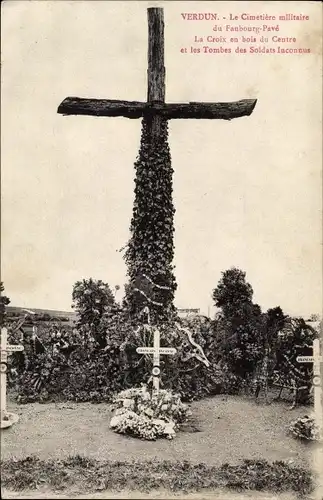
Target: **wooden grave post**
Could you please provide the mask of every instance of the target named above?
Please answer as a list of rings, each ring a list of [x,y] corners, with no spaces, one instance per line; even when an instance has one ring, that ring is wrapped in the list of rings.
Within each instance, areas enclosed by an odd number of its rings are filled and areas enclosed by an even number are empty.
[[[17,414],[9,413],[7,410],[7,356],[13,352],[21,351],[24,350],[23,345],[7,345],[7,329],[2,327],[1,332],[1,343],[0,347],[1,359],[0,369],[1,369],[0,375],[1,379],[1,404],[0,408],[1,412],[1,429],[3,428],[10,427],[12,424],[17,422],[19,418]]]
[[[154,328],[154,343],[153,347],[139,347],[135,350],[139,354],[153,354],[153,367],[152,371],[153,383],[153,387],[156,394],[160,393],[159,392],[160,380],[160,355],[174,355],[177,349],[173,348],[160,347],[160,331],[156,328]]]
[[[313,344],[313,356],[299,356],[296,358],[297,362],[302,363],[313,363],[313,382],[312,380],[314,391],[314,412],[316,423],[320,431],[320,439],[322,439],[323,421],[322,398],[322,377],[320,368],[323,358],[320,354],[320,343],[319,339],[314,339]]]

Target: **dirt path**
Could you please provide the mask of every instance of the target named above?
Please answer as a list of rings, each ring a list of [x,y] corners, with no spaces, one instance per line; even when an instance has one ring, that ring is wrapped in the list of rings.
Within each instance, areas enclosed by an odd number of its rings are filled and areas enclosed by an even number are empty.
[[[305,465],[310,462],[310,448],[294,439],[286,434],[289,422],[298,416],[306,414],[306,409],[299,408],[290,412],[285,404],[259,405],[249,400],[238,397],[224,397],[220,396],[194,403],[192,409],[201,431],[196,433],[180,432],[173,441],[161,440],[154,442],[138,440],[114,433],[109,427],[111,412],[108,405],[84,403],[36,404],[21,405],[9,404],[9,410],[19,413],[20,421],[9,429],[1,431],[1,458],[5,460],[12,457],[19,458],[35,455],[41,459],[60,458],[77,454],[101,460],[119,460],[123,461],[156,459],[180,461],[187,460],[193,463],[205,463],[209,465],[234,464],[243,459],[291,460],[294,464]]]
[[[288,404],[259,405],[249,399],[231,396],[226,397],[219,396],[192,404],[192,410],[201,432],[194,433],[180,432],[173,441],[161,440],[154,442],[143,441],[116,434],[108,427],[112,413],[108,405],[84,403],[76,404],[71,403],[18,405],[14,403],[9,404],[9,410],[19,414],[20,421],[9,429],[1,431],[1,460],[12,458],[23,458],[34,455],[43,460],[66,457],[77,454],[100,460],[126,461],[167,460],[178,462],[186,460],[191,462],[219,466],[225,463],[235,464],[245,459],[287,460],[296,465],[311,466],[311,447],[291,438],[286,432],[290,421],[309,412],[305,407],[291,411],[287,411]],[[16,492],[5,489],[1,491],[3,499],[29,499],[33,498],[64,499],[147,499],[152,498],[170,500],[204,500],[296,500],[296,496],[292,493],[273,494],[256,491],[245,491],[241,493],[226,490],[206,491],[182,495],[162,490],[154,491],[149,494],[133,491],[114,492],[108,491],[99,491],[91,494],[67,489],[60,493],[49,490],[43,490]]]
[[[176,495],[163,490],[157,490],[153,491],[149,494],[144,494],[138,491],[117,493],[109,491],[101,492],[89,495],[76,495],[73,492],[61,494],[54,494],[46,490],[34,492],[24,492],[22,493],[10,491],[2,491],[2,499],[30,499],[34,498],[41,499],[84,499],[111,500],[132,499],[141,500],[150,499],[173,500],[261,500],[296,500],[297,497],[291,493],[287,493],[278,495],[267,493],[257,492],[245,492],[241,493],[222,490],[192,493],[185,495],[180,494]]]

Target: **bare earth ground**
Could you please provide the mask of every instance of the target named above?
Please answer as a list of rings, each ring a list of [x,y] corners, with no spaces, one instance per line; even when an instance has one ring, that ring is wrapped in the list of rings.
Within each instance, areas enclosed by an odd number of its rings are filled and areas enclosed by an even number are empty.
[[[253,491],[240,493],[221,490],[214,491],[193,493],[185,495],[178,495],[170,494],[166,491],[161,490],[152,491],[149,495],[138,491],[118,493],[110,492],[97,493],[92,495],[71,495],[54,494],[45,490],[30,493],[22,496],[19,492],[5,491],[1,495],[4,500],[11,499],[58,499],[80,499],[113,500],[120,500],[124,499],[139,500],[153,499],[164,500],[245,500],[297,500],[297,496],[291,493],[286,493],[278,495]]]
[[[125,461],[150,459],[180,461],[187,460],[193,463],[204,463],[218,466],[224,463],[235,464],[243,459],[292,460],[293,464],[311,467],[311,448],[285,434],[290,421],[309,412],[308,408],[303,407],[288,411],[288,403],[257,404],[251,399],[234,396],[216,396],[216,397],[193,403],[191,407],[200,431],[195,433],[180,432],[173,441],[163,440],[152,442],[139,440],[114,433],[108,428],[112,413],[108,405],[85,403],[63,403],[18,405],[13,402],[9,403],[8,410],[19,414],[20,421],[12,427],[1,431],[1,459],[18,458],[34,455],[41,459],[61,458],[77,454],[100,460],[114,460]],[[97,493],[90,496],[77,496],[77,498],[176,498],[199,499],[197,498],[231,500],[235,499],[286,500],[295,498],[291,493],[278,495],[255,492],[238,493],[221,491],[191,494],[180,496],[160,491],[146,495],[137,492],[109,493]],[[2,491],[2,498],[76,498],[76,495],[68,496],[68,492],[59,495],[52,492],[15,493],[8,491]]]
[[[290,421],[307,412],[307,408],[298,408],[291,411],[287,410],[288,404],[276,403],[269,405],[256,404],[251,400],[233,396],[217,397],[193,403],[191,408],[201,431],[196,433],[179,432],[173,441],[161,440],[154,442],[144,441],[117,434],[110,430],[109,425],[112,414],[108,405],[102,404],[81,403],[31,404],[24,405],[10,404],[8,409],[18,414],[20,418],[19,422],[10,428],[1,432],[1,458],[5,460],[11,457],[21,458],[36,454],[40,459],[59,458],[77,454],[98,459],[128,461],[139,457],[143,460],[147,459],[188,460],[194,463],[204,462],[209,465],[234,464],[241,459],[250,459],[265,458],[269,461],[290,459],[303,466],[309,454],[307,446],[286,435],[286,430]]]

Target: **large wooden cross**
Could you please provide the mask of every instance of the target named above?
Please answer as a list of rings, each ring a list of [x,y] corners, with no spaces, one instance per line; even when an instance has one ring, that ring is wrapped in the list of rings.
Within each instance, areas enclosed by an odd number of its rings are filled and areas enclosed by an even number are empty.
[[[170,119],[214,119],[231,120],[239,117],[248,116],[252,113],[257,101],[253,99],[246,99],[234,102],[217,103],[205,102],[173,103],[165,103],[165,78],[164,55],[164,19],[163,8],[148,8],[148,66],[147,77],[148,89],[146,102],[70,97],[65,98],[58,108],[58,113],[65,115],[80,115],[114,117],[124,117],[132,119],[143,118],[145,122],[145,145],[147,155],[155,158],[159,152],[160,144],[163,144],[165,127],[165,122]],[[158,177],[158,162],[151,161],[150,168],[155,170],[156,178]],[[147,211],[147,220],[154,214],[154,210]]]
[[[71,97],[67,97],[58,107],[58,113],[65,115],[80,115],[114,117],[124,117],[132,119],[144,117],[150,118],[149,122],[151,143],[154,144],[154,137],[158,136],[160,119],[220,119],[227,120],[250,115],[256,104],[256,99],[246,99],[234,102],[217,103],[203,102],[175,103],[165,103],[165,78],[164,55],[164,23],[163,8],[147,8],[148,12],[148,90],[146,102]]]

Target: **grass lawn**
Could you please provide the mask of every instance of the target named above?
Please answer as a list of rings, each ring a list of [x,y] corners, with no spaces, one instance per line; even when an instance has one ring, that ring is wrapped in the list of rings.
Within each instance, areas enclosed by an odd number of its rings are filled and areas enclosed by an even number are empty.
[[[140,475],[150,478],[146,485],[151,494],[147,498],[175,498],[176,491],[188,491],[187,498],[256,499],[285,500],[294,498],[293,485],[284,484],[290,493],[273,494],[256,492],[232,493],[223,488],[229,487],[257,489],[257,481],[251,481],[251,476],[262,476],[261,469],[254,465],[245,469],[239,480],[231,479],[240,476],[232,469],[220,469],[225,464],[238,467],[245,459],[255,461],[289,461],[291,467],[311,468],[312,446],[295,440],[285,433],[290,421],[309,412],[308,408],[299,408],[288,412],[288,403],[257,404],[251,399],[235,396],[217,396],[209,399],[193,403],[191,407],[199,432],[180,431],[173,440],[144,441],[116,434],[109,429],[111,411],[108,405],[84,403],[63,403],[18,405],[12,402],[8,409],[19,414],[21,420],[11,428],[1,431],[1,449],[3,498],[19,498],[11,491],[14,487],[13,470],[8,464],[10,459],[19,460],[32,456],[37,457],[41,462],[29,463],[30,467],[44,472],[48,465],[48,477],[62,474],[61,481],[57,478],[57,487],[61,489],[64,484],[68,488],[52,498],[73,498],[82,491],[84,498],[130,498],[130,493],[115,493],[104,497],[102,491],[93,496],[84,496],[91,491],[106,489],[113,490],[118,486],[125,490],[130,481],[132,491],[141,489]],[[75,473],[75,462],[67,457],[84,456],[89,460],[77,464],[80,474],[87,478],[85,482]],[[53,481],[46,485],[46,477],[38,486],[48,488],[45,498],[50,498],[49,493],[56,489]],[[27,491],[18,496],[24,498],[29,498]],[[169,463],[155,467],[156,461]],[[206,493],[193,493],[200,488]],[[164,484],[168,492],[161,494]],[[295,469],[293,482],[299,474]],[[196,489],[192,479],[196,475]],[[143,494],[132,498],[146,498]],[[269,478],[266,489],[271,489]],[[213,490],[212,495],[207,497],[209,490]],[[73,490],[73,496],[65,496]],[[135,461],[137,465],[126,464]],[[27,470],[25,464],[20,470]],[[63,468],[63,460],[67,460]],[[93,484],[93,474],[96,479]]]

